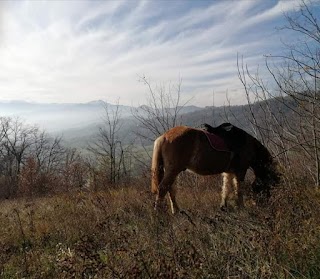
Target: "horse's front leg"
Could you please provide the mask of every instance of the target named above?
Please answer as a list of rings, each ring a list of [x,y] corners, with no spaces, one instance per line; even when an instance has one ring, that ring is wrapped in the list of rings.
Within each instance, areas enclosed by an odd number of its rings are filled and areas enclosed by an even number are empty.
[[[238,176],[235,176],[233,179],[234,190],[235,192],[236,199],[236,203],[239,208],[243,208],[244,207],[243,194],[243,181],[240,180]]]

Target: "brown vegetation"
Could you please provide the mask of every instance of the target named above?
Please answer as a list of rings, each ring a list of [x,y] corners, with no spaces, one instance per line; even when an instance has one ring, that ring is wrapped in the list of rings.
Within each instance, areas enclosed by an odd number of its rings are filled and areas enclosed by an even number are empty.
[[[273,191],[272,199],[269,204],[261,208],[253,205],[248,192],[246,202],[246,208],[240,211],[230,209],[227,213],[218,210],[221,179],[209,177],[191,177],[183,174],[178,182],[181,204],[188,212],[189,217],[183,215],[173,216],[154,212],[148,181],[141,180],[120,189],[92,193],[78,192],[50,197],[25,200],[3,201],[1,205],[0,220],[1,224],[0,239],[0,278],[201,278],[318,278],[320,274],[320,219],[320,197],[303,182],[281,185]]]

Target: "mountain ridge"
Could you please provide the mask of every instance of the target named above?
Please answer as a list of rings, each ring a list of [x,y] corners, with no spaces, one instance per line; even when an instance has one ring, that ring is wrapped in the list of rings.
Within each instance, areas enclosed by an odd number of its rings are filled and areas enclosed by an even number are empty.
[[[85,127],[86,125],[90,125],[101,122],[102,117],[105,113],[105,109],[114,110],[118,105],[121,117],[127,118],[132,116],[132,111],[136,110],[143,113],[143,108],[141,112],[139,107],[113,104],[102,100],[95,100],[83,103],[41,103],[18,100],[13,100],[9,101],[0,101],[0,117],[18,117],[24,120],[29,124],[36,125],[45,130],[56,133],[69,129]],[[203,109],[195,106],[186,106],[181,108],[181,114]]]
[[[11,103],[11,113],[3,113],[10,110],[10,105],[0,101],[0,116],[18,116],[27,121],[28,123],[37,125],[53,135],[62,135],[68,145],[74,147],[85,147],[88,141],[92,140],[98,132],[100,127],[104,124],[102,119],[106,116],[104,108],[113,109],[119,106],[121,128],[119,135],[124,144],[131,144],[137,137],[137,130],[142,128],[133,115],[134,111],[140,115],[147,114],[151,107],[144,106],[136,107],[111,104],[101,100],[96,100],[87,103],[37,104],[26,102]],[[250,110],[248,105],[242,105],[223,107],[215,107],[209,106],[202,108],[191,105],[178,108],[179,115],[177,119],[177,125],[185,125],[195,127],[201,127],[201,124],[206,123],[215,126],[225,122],[229,122],[243,129],[248,130],[251,125],[249,120],[250,116]],[[260,102],[251,105],[251,109],[257,117],[264,117],[263,110],[266,105],[276,114],[280,112],[288,116],[292,111],[290,108],[296,105],[294,101],[289,99],[277,100],[277,97]],[[152,134],[147,137],[152,138]],[[170,109],[174,112],[174,108]],[[145,129],[145,133],[149,132]],[[151,144],[146,142],[142,143]]]

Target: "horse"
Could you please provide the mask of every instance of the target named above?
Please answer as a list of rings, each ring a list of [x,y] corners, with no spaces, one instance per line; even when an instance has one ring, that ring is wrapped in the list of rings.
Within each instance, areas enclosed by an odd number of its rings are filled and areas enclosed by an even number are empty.
[[[239,208],[244,206],[242,185],[247,171],[250,167],[255,175],[255,179],[252,184],[252,188],[255,198],[263,196],[267,198],[270,196],[270,188],[279,182],[279,174],[276,169],[276,165],[268,149],[264,146],[255,138],[243,130],[229,123],[224,123],[218,127],[214,128],[206,124],[206,131],[203,129],[184,126],[179,126],[172,128],[156,139],[154,143],[151,171],[151,189],[152,193],[156,194],[155,209],[158,210],[162,205],[166,194],[169,193],[169,198],[172,214],[180,212],[176,199],[176,189],[174,182],[179,173],[186,170],[202,175],[207,175],[222,174],[223,180],[220,208],[224,210],[227,206],[227,200],[230,193],[230,189],[233,184],[236,198],[236,203]],[[212,147],[207,138],[206,133],[211,131],[222,137],[228,148],[225,150],[217,150]],[[240,148],[236,146],[239,139],[241,141]]]

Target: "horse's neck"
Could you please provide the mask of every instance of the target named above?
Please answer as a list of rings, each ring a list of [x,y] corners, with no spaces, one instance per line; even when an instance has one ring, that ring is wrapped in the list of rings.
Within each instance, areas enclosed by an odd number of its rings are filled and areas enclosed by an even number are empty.
[[[262,145],[257,139],[256,142],[256,153],[255,158],[252,163],[251,167],[253,170],[256,176],[263,177],[267,175],[268,175],[273,164],[273,160],[271,155],[267,149],[267,148]]]
[[[257,165],[252,165],[251,167],[256,177],[262,178],[266,176],[267,176],[268,169],[265,165],[261,164],[255,164]]]

